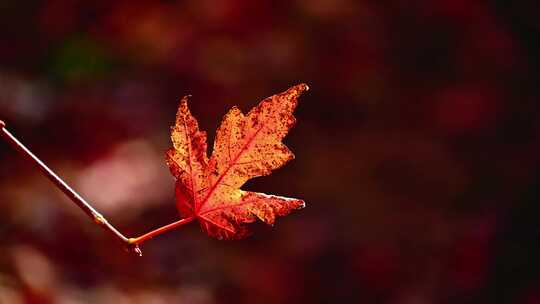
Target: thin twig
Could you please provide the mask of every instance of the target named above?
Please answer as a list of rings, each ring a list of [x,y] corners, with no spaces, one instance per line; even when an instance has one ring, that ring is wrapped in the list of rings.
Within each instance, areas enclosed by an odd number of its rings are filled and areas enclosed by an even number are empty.
[[[141,244],[146,241],[154,237],[167,231],[192,222],[195,218],[193,217],[188,217],[156,229],[143,235],[139,237],[127,239],[130,244],[137,245]]]
[[[12,134],[5,128],[6,124],[0,120],[1,137],[5,140],[24,157],[33,164],[57,187],[73,202],[97,224],[113,235],[118,240],[124,244],[129,251],[142,256],[142,252],[136,244],[130,243],[128,239],[112,225],[96,210],[66,183],[53,171],[47,166],[27,148]]]
[[[127,238],[112,225],[107,221],[105,217],[96,210],[74,190],[27,148],[12,134],[6,128],[6,124],[0,119],[0,136],[12,146],[24,157],[33,164],[59,189],[97,224],[109,232],[119,241],[124,245],[127,250],[142,257],[142,252],[139,246],[144,242],[154,237],[172,229],[182,226],[194,220],[194,217],[186,218],[158,228],[139,237],[133,238]]]

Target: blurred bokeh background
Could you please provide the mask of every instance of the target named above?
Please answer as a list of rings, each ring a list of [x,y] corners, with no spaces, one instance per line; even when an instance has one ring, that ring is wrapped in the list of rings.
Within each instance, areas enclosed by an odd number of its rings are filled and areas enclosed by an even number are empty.
[[[279,220],[274,229],[255,224],[255,235],[244,241],[224,242],[208,238],[194,223],[145,243],[143,258],[131,257],[4,142],[0,143],[0,303],[382,303],[405,304],[452,303],[540,303],[540,108],[540,6],[534,1],[409,0],[405,1],[302,0],[288,1],[84,1],[72,0],[24,1],[0,0],[0,117],[16,135],[127,235],[134,236],[176,220],[173,181],[164,162],[164,152],[170,145],[169,132],[180,97],[192,93],[191,109],[212,139],[224,113],[234,104],[247,111],[262,99],[303,81],[311,86],[297,109],[298,123],[285,141],[298,158],[270,176],[249,181],[245,189],[305,199],[309,207]]]

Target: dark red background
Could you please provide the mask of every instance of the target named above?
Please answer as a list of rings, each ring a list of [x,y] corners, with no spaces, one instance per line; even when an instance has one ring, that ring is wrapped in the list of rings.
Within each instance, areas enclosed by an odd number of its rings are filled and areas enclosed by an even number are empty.
[[[110,237],[91,222],[5,143],[0,143],[0,303],[505,303],[540,304],[540,171],[539,70],[540,38],[539,5],[534,1],[411,0],[407,1],[302,0],[290,1],[92,1],[54,0],[50,1],[3,1],[0,5],[0,117],[13,132],[126,234],[134,236],[177,219],[172,179],[162,157],[169,145],[169,131],[180,96],[192,94],[191,109],[212,139],[223,114],[234,104],[246,112],[261,99],[304,81],[310,85],[297,110],[298,123],[285,141],[298,158],[268,177],[251,180],[245,189],[306,199],[307,208],[279,220],[274,229],[255,224],[255,236],[243,241],[222,242],[209,238],[194,224],[146,242],[142,259],[127,255]]]

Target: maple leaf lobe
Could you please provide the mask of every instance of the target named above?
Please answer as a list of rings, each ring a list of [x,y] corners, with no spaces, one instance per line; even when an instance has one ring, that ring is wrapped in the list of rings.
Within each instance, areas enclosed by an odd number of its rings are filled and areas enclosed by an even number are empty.
[[[177,178],[177,197],[179,192],[179,187],[186,193],[185,195],[188,200],[183,199],[181,200],[177,199],[177,206],[182,216],[187,217],[191,215],[193,202],[188,202],[196,197],[196,191],[204,182],[205,177],[203,173],[207,165],[208,160],[207,155],[207,151],[206,132],[199,130],[198,124],[197,120],[193,117],[187,105],[187,95],[181,101],[176,117],[176,121],[175,126],[171,127],[171,139],[174,146],[166,152],[166,161],[173,176]]]
[[[284,92],[267,98],[262,101],[245,115],[236,107],[231,108],[224,118],[216,134],[212,156],[209,161],[206,155],[206,134],[198,129],[197,121],[188,110],[186,97],[182,101],[178,111],[176,123],[172,130],[173,149],[167,151],[167,162],[173,175],[177,178],[176,193],[177,207],[182,217],[195,216],[199,221],[202,228],[209,235],[221,239],[238,239],[246,236],[250,233],[245,225],[258,219],[273,226],[276,217],[289,214],[291,210],[303,208],[306,204],[301,200],[245,191],[239,188],[248,180],[255,177],[267,175],[294,158],[293,154],[281,141],[295,123],[293,112],[297,105],[299,95],[308,89],[307,85],[301,84],[291,88]]]

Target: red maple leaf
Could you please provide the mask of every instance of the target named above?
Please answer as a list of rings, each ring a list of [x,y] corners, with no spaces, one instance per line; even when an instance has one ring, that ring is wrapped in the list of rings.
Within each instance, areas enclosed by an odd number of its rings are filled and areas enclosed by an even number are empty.
[[[293,153],[281,142],[295,122],[293,112],[297,105],[298,97],[308,89],[307,85],[301,84],[291,88],[284,92],[267,98],[245,115],[235,106],[225,116],[218,130],[211,159],[207,157],[207,140],[205,131],[199,131],[198,122],[189,111],[186,96],[182,99],[171,134],[173,146],[166,154],[166,160],[172,174],[177,178],[176,187],[176,201],[180,215],[188,221],[198,219],[203,230],[209,235],[221,239],[238,239],[250,234],[245,223],[251,223],[258,219],[273,226],[276,216],[288,215],[291,210],[303,208],[306,204],[301,200],[241,190],[240,187],[249,179],[270,174],[273,170],[279,168],[294,157]]]

